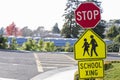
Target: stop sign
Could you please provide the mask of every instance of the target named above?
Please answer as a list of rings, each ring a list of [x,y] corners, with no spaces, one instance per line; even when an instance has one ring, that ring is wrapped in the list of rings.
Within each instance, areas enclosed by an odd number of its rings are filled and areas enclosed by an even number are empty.
[[[83,28],[95,28],[95,27],[99,22],[101,20],[101,16],[100,13],[101,15],[99,7],[94,4],[95,3],[89,2],[85,2],[81,4],[80,4],[76,10],[75,11],[75,19],[78,24]]]

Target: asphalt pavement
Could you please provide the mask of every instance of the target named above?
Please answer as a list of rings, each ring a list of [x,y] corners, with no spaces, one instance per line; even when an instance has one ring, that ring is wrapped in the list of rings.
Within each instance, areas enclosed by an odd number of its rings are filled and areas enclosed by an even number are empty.
[[[74,75],[77,70],[78,70],[77,66],[73,66],[75,67],[70,67],[58,69],[49,71],[46,72],[36,76],[31,79],[32,80],[74,80]],[[120,60],[120,55],[117,54],[119,53],[111,53],[107,55],[110,56],[105,59],[106,60]]]
[[[47,73],[46,78],[44,75],[44,79],[42,76],[43,79],[39,79],[39,80],[43,80],[51,77],[57,73],[58,74],[62,72],[63,75],[63,72],[66,73],[66,71],[72,70],[74,69],[68,67],[72,67],[76,66],[76,62],[75,61],[72,57],[73,56],[66,55],[62,53],[58,54],[60,53],[41,53],[25,51],[16,51],[10,50],[8,51],[0,50],[0,80],[28,80],[32,79],[38,75],[43,75],[43,73]],[[50,74],[49,74],[49,71],[54,73]],[[33,79],[36,80],[38,79]]]
[[[74,74],[77,70],[77,64],[75,60],[73,59],[73,55],[64,53],[39,53],[41,54],[34,52],[18,51],[6,51],[0,50],[0,80],[74,80]],[[119,53],[107,53],[107,58],[104,60],[120,60],[120,55],[117,54]]]

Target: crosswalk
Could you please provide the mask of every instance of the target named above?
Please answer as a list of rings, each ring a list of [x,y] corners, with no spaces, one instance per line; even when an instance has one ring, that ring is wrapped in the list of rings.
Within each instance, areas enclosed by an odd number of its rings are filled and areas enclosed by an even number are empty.
[[[73,58],[67,55],[63,54],[53,54],[49,53],[51,54],[39,53],[41,54],[34,53],[34,55],[35,57],[38,70],[38,72],[42,72],[55,69],[66,67],[69,67],[76,66],[77,63],[76,62]]]
[[[0,74],[0,80],[28,80],[37,75],[40,74],[51,71],[56,70],[63,68],[72,67],[76,66],[77,63],[76,62],[73,57],[74,56],[65,55],[68,53],[66,53],[46,52],[41,53],[33,52],[30,53],[13,52],[0,51],[0,71],[1,69]]]

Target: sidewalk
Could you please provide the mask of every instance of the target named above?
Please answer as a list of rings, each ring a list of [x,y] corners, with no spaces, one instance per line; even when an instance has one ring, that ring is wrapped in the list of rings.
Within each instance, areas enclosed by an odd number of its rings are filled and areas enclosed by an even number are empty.
[[[63,68],[60,69],[49,71],[36,76],[30,80],[74,80],[74,74],[77,70],[77,66],[73,67]]]

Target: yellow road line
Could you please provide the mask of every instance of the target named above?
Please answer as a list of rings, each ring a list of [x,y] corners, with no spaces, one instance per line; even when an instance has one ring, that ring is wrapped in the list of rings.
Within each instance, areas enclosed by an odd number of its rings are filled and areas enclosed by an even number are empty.
[[[38,56],[38,54],[34,53],[34,58],[35,56],[37,66],[38,72],[43,72],[43,68]]]

